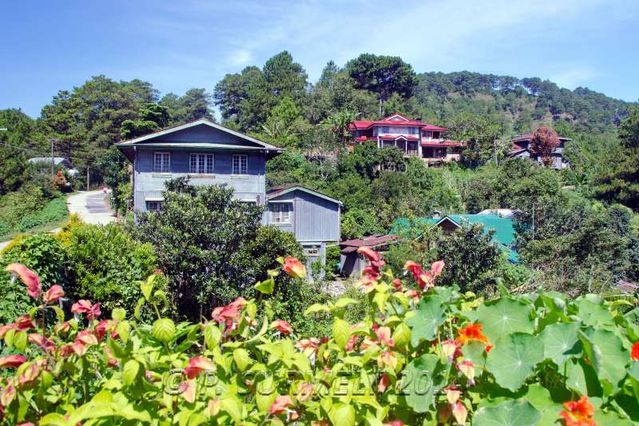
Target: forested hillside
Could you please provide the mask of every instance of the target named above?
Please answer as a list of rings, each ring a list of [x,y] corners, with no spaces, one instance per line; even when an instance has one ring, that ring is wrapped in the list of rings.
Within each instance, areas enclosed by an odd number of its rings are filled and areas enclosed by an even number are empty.
[[[464,111],[480,114],[494,114],[515,133],[527,132],[537,121],[556,122],[564,122],[579,131],[608,131],[618,126],[620,119],[627,115],[628,103],[582,87],[571,90],[559,87],[553,82],[535,77],[519,79],[511,76],[501,76],[468,72],[450,73],[422,73],[417,76],[419,82],[414,95],[415,108],[424,117],[433,117],[443,123],[457,114]]]

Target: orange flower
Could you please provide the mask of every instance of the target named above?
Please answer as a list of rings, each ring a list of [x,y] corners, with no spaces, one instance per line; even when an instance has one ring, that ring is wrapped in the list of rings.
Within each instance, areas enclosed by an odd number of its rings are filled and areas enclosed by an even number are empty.
[[[304,265],[296,258],[291,256],[287,256],[284,260],[283,270],[287,274],[292,277],[297,278],[302,278],[306,277],[306,270]]]
[[[433,286],[435,278],[441,275],[442,271],[444,267],[444,261],[439,261],[432,263],[430,271],[425,271],[422,266],[417,263],[413,261],[407,261],[404,266],[404,269],[410,272],[421,289],[427,289]]]
[[[457,340],[459,344],[463,345],[471,341],[479,341],[487,345],[488,341],[486,336],[482,332],[482,325],[479,323],[474,323],[462,328],[458,331],[458,335]]]
[[[631,359],[635,361],[639,361],[639,342],[637,342],[633,344],[631,351]]]
[[[592,417],[594,413],[594,408],[586,396],[582,396],[578,401],[571,401],[563,403],[565,410],[559,414],[564,420],[565,426],[596,426],[596,424]]]
[[[7,266],[5,270],[13,274],[18,276],[21,280],[27,287],[27,291],[30,296],[37,299],[40,295],[42,291],[40,279],[36,273],[25,266],[21,264],[17,263],[12,263]]]

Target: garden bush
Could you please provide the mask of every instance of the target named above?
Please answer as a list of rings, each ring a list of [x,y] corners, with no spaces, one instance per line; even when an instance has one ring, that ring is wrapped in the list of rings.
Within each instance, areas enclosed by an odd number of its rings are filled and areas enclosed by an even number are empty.
[[[622,314],[612,305],[592,295],[571,299],[554,292],[510,296],[504,288],[499,298],[488,301],[461,294],[454,288],[434,285],[445,267],[440,261],[425,269],[415,262],[406,262],[408,281],[395,278],[378,254],[366,248],[360,250],[370,263],[359,285],[368,300],[363,320],[351,324],[344,314],[358,300],[349,298],[311,306],[305,314],[331,316],[331,335],[302,339],[294,328],[273,316],[268,302],[240,299],[212,311],[210,321],[177,324],[161,315],[166,302],[162,291],[155,291],[153,279],[143,282],[141,303],[151,305],[157,316],[153,323],[145,323],[135,314],[116,308],[109,319],[100,317],[100,305],[81,299],[70,309],[75,316],[68,320],[55,304],[62,292],[56,286],[43,294],[38,277],[18,264],[8,268],[22,280],[39,307],[0,329],[0,337],[10,354],[0,357],[0,367],[8,371],[0,392],[4,423],[34,422],[44,425],[109,424],[229,424],[402,425],[406,424],[541,425],[630,425],[639,423],[639,309]],[[282,270],[294,278],[306,276],[303,265],[294,258],[285,258]],[[254,286],[262,294],[271,294],[279,271],[271,271],[270,278]],[[41,320],[44,311],[55,311],[58,320],[44,327]]]
[[[87,298],[100,301],[103,308],[108,312],[117,307],[124,308],[130,312],[134,309],[141,294],[137,282],[145,279],[156,270],[156,257],[153,252],[153,248],[150,244],[137,242],[119,224],[112,224],[101,226],[73,222],[65,228],[59,237],[67,254],[67,272],[69,286],[65,289],[73,298]],[[167,282],[163,276],[158,282]]]
[[[44,233],[27,236],[18,237],[4,250],[0,260],[0,266],[3,270],[9,263],[22,263],[37,273],[46,284],[62,283],[64,264],[66,257],[63,248],[53,235]],[[24,292],[12,285],[10,277],[7,273],[1,272],[0,279],[0,321],[4,323],[12,321],[19,315],[23,313],[32,305],[31,301]]]

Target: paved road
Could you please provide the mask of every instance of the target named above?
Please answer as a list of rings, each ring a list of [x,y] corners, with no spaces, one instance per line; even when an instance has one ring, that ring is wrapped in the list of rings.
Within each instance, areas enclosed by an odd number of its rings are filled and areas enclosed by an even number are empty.
[[[67,203],[68,209],[71,214],[75,213],[86,223],[103,225],[115,221],[115,218],[108,204],[107,200],[107,196],[102,190],[95,191],[81,192],[70,195],[67,199]],[[0,242],[0,252],[8,245],[10,241]],[[55,233],[61,230],[58,228],[51,231]]]
[[[75,213],[86,223],[103,225],[115,221],[113,213],[108,205],[107,199],[107,195],[100,190],[96,191],[79,192],[68,197],[67,201],[68,209],[71,214]]]

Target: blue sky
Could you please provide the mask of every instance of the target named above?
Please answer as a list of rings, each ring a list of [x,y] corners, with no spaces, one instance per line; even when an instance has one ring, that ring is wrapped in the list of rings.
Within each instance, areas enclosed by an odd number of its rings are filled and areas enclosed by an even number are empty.
[[[80,85],[93,75],[104,74],[115,79],[139,78],[149,81],[162,93],[172,92],[181,94],[191,87],[204,87],[210,91],[224,74],[238,72],[246,65],[259,64],[285,48],[305,67],[312,81],[316,80],[326,62],[332,59],[340,65],[363,52],[398,55],[411,64],[417,72],[466,70],[523,77],[536,76],[550,79],[565,87],[585,86],[617,98],[632,101],[639,100],[639,0],[428,0],[403,1],[271,0],[225,1],[165,0],[68,0],[6,1],[0,4],[0,108],[16,107],[35,117],[58,91]]]

